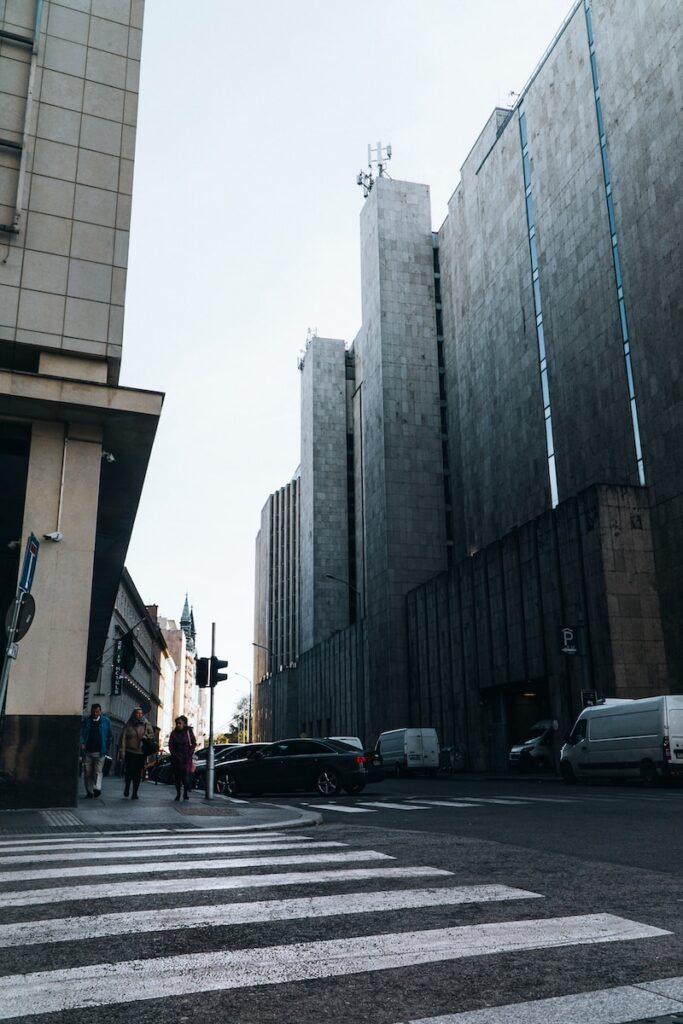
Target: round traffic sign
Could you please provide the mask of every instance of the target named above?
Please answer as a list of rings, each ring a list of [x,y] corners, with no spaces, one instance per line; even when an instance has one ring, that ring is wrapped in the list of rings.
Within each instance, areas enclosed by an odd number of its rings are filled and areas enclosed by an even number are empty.
[[[20,597],[16,598],[9,608],[6,615],[5,622],[5,631],[6,635],[10,641],[15,643],[21,640],[25,636],[33,622],[35,615],[36,607],[34,598],[30,593],[22,592]],[[17,602],[19,605],[18,616],[14,634],[14,636],[10,637],[11,630]]]

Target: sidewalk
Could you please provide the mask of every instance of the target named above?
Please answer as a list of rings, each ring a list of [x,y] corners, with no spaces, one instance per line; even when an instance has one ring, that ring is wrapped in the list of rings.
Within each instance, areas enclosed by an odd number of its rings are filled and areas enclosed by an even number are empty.
[[[247,801],[235,800],[217,795],[208,802],[202,792],[192,790],[189,801],[174,802],[175,787],[145,782],[141,785],[137,802],[123,797],[123,779],[109,776],[103,780],[102,796],[87,800],[82,793],[82,780],[79,780],[79,802],[76,808],[35,809],[0,811],[0,835],[47,833],[102,832],[154,829],[169,830],[198,828],[210,830],[232,828],[239,830],[247,828],[274,829],[315,826],[323,820],[319,814],[284,805],[275,806],[264,800]]]

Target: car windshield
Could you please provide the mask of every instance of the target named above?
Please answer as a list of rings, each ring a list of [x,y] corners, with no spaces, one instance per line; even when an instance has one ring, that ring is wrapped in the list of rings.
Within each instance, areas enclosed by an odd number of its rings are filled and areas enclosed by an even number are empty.
[[[546,727],[534,727],[528,731],[526,742],[533,739],[544,736],[547,731]]]

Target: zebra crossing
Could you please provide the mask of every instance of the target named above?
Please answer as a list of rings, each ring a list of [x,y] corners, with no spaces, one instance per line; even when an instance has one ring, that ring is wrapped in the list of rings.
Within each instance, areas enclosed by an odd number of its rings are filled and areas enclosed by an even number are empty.
[[[277,986],[394,971],[405,971],[512,953],[534,956],[559,948],[569,957],[572,948],[640,942],[666,942],[669,931],[610,913],[567,913],[550,917],[544,906],[547,894],[497,882],[472,883],[458,877],[458,868],[406,862],[398,855],[298,833],[214,828],[121,833],[0,838],[0,880],[3,886],[3,915],[0,925],[0,965],[11,953],[16,970],[0,972],[0,1020],[118,1006],[121,1020],[136,1020],[136,1003],[212,993],[222,994],[263,987],[262,1000],[269,1000]],[[683,1011],[683,978],[665,978],[635,985],[460,1012],[456,1005],[448,1015],[412,1017],[409,1024],[560,1024],[623,1024],[650,1015]],[[143,941],[151,928],[158,934],[179,932],[202,939],[201,949],[161,955]],[[276,941],[245,944],[243,926],[265,926],[279,924]],[[314,922],[320,934],[313,940],[300,936],[301,924]],[[410,928],[395,928],[396,913],[410,911]],[[475,924],[455,921],[457,912],[475,914]],[[431,913],[449,914],[447,926],[429,917]],[[408,1022],[397,1008],[396,1024]],[[124,943],[108,953],[118,936]]]
[[[568,797],[531,797],[527,796],[503,797],[432,797],[426,798],[410,796],[412,797],[373,800],[371,799],[356,798],[342,802],[333,800],[299,801],[300,806],[319,811],[328,812],[332,815],[360,814],[377,813],[383,810],[400,810],[409,812],[434,810],[475,810],[490,807],[532,807],[538,803],[564,805],[581,802],[576,798]]]

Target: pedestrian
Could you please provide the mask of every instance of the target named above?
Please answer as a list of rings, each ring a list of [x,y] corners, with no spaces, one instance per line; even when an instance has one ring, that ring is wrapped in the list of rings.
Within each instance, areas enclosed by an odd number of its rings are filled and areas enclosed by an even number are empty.
[[[125,782],[124,797],[131,795],[131,799],[138,799],[138,790],[141,780],[147,755],[145,749],[146,741],[154,740],[154,730],[145,717],[142,708],[134,708],[122,733],[119,750],[119,758],[123,761]]]
[[[91,707],[90,716],[82,720],[80,732],[80,746],[83,765],[83,775],[87,798],[97,798],[101,795],[104,763],[109,750],[112,736],[112,728],[109,718],[103,714],[100,703],[94,703]]]
[[[175,727],[169,737],[169,747],[176,790],[176,801],[180,800],[182,785],[184,799],[188,801],[193,769],[193,756],[196,745],[196,740],[192,729],[189,725],[187,717],[183,715],[175,719]]]

